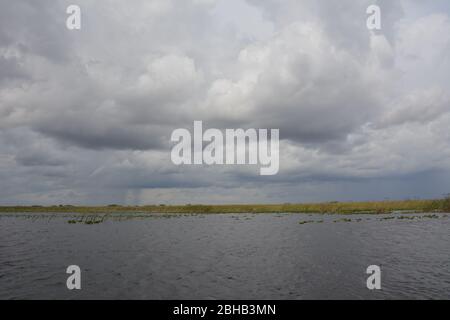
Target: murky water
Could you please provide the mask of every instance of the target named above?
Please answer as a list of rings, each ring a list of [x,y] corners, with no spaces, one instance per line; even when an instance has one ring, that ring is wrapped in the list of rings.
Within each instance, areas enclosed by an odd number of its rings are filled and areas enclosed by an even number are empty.
[[[68,223],[69,220],[78,219],[79,215],[58,214],[58,218],[43,214],[26,216],[1,214],[0,219],[0,299],[41,299],[45,298],[84,299],[279,299],[407,299],[450,298],[450,216],[399,219],[399,214],[390,215],[395,219],[384,219],[385,215],[353,215],[349,216],[292,214],[250,214],[228,215],[224,214],[136,218],[120,221],[115,217],[98,224]],[[370,291],[366,286],[366,267],[374,264],[380,266],[382,271],[382,289]],[[69,291],[66,287],[66,267],[75,264],[82,269],[82,289]],[[301,221],[315,221],[302,224]]]

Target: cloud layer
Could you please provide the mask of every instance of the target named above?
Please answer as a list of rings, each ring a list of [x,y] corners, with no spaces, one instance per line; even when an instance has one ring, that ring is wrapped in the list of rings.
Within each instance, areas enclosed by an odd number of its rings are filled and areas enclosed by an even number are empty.
[[[82,15],[82,30],[70,31],[65,26],[67,1],[0,0],[0,204],[118,203],[133,204],[156,203],[221,203],[282,202],[426,197],[436,197],[450,191],[450,10],[446,1],[423,2],[414,0],[394,1],[311,1],[195,0],[179,2],[170,0],[134,1],[132,5],[114,0],[98,2],[78,0]],[[174,166],[170,160],[170,133],[177,128],[192,128],[193,120],[202,120],[205,126],[213,128],[280,128],[280,173],[273,177],[260,177],[256,166]],[[375,3],[381,7],[382,29],[376,32],[366,29],[366,7]]]

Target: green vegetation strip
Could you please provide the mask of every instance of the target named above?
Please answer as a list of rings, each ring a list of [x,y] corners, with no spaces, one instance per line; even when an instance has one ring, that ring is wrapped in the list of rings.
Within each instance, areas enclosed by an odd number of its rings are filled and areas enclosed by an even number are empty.
[[[124,206],[115,205],[101,206],[75,206],[69,205],[47,206],[0,206],[0,213],[86,213],[90,214],[121,213],[145,213],[190,214],[225,213],[300,213],[345,214],[382,214],[396,212],[398,211],[415,213],[424,212],[450,212],[450,196],[444,199],[430,200],[381,201],[377,202],[335,202],[300,204],[236,205],[183,205],[177,206],[167,205]]]

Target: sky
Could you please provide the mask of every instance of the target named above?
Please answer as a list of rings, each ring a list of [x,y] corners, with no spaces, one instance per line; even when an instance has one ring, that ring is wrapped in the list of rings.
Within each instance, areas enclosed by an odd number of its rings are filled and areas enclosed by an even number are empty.
[[[0,0],[0,205],[106,204],[269,203],[435,198],[450,192],[450,4],[447,0],[424,1],[414,0],[283,0],[160,0],[106,1]],[[178,128],[192,129],[194,120],[201,120],[207,128],[278,128],[280,135],[280,169],[276,176],[259,176],[259,165],[175,166],[171,161],[171,133]],[[71,3],[81,7],[81,30],[66,29],[67,8]],[[366,8],[374,4],[381,8],[381,30],[368,30]]]

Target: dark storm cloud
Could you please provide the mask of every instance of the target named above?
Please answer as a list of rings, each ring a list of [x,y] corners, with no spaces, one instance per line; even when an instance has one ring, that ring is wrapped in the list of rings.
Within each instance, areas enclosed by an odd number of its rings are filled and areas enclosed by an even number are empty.
[[[65,164],[65,162],[59,159],[50,157],[46,154],[38,151],[32,152],[25,152],[21,150],[17,154],[15,158],[15,159],[20,165],[27,166],[60,166]]]
[[[20,63],[18,59],[14,57],[4,57],[0,56],[0,70],[2,70],[0,77],[0,85],[7,85],[14,82],[26,79],[26,73],[21,69]]]
[[[74,116],[73,118],[52,120],[53,123],[40,123],[35,129],[41,133],[59,140],[60,141],[86,148],[95,149],[128,149],[135,150],[158,149],[167,147],[167,136],[162,135],[163,131],[158,129],[156,125],[153,128],[151,125],[143,126],[130,126],[125,127],[119,123],[106,123],[109,121],[100,117],[99,119],[78,121]]]
[[[66,62],[70,55],[69,45],[66,42],[65,35],[62,28],[65,24],[65,18],[61,13],[65,10],[61,2],[55,2],[50,0],[38,1],[27,0],[13,1],[1,0],[0,5],[1,9],[0,14],[0,38],[2,46],[6,46],[17,49],[20,52],[25,55],[29,54],[41,56],[56,62]]]

